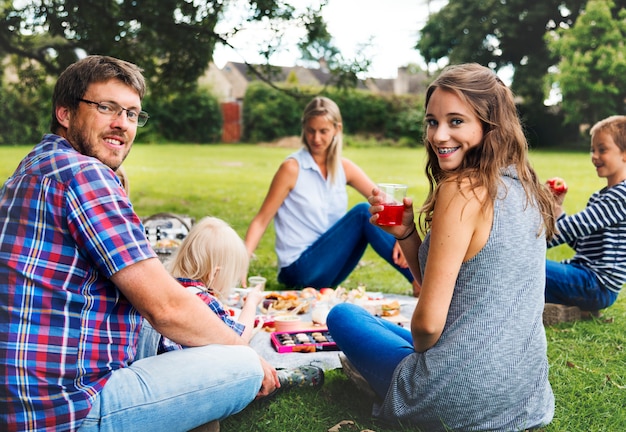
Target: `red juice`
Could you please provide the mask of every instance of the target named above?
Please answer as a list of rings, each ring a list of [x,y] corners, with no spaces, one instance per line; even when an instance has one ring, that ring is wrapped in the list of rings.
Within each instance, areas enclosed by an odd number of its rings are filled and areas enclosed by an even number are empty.
[[[378,225],[393,226],[402,224],[402,218],[404,210],[404,204],[397,205],[393,204],[383,204],[384,207],[383,210],[378,213],[379,216],[377,221]]]

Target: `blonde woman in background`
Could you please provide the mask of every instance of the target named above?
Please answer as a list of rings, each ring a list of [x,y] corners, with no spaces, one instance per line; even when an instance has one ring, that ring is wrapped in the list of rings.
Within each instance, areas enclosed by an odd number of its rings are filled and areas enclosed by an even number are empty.
[[[302,119],[302,149],[288,156],[276,172],[261,208],[250,224],[245,239],[248,252],[252,255],[270,222],[274,220],[276,236],[275,248],[279,265],[278,281],[290,288],[312,287],[316,288],[335,287],[345,280],[357,265],[367,246],[371,245],[377,253],[413,284],[413,295],[419,296],[419,284],[411,274],[401,250],[394,237],[369,223],[369,204],[364,201],[347,212],[348,198],[346,185],[351,186],[367,199],[376,185],[361,168],[341,155],[343,122],[340,111],[336,103],[325,97],[316,97],[306,106]]]

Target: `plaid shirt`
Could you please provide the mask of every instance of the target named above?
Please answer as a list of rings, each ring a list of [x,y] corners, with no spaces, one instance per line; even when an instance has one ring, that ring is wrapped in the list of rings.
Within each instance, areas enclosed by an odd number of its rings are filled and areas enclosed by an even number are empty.
[[[22,162],[0,191],[0,378],[0,431],[44,430],[64,431],[78,429],[91,407],[92,402],[114,370],[127,366],[134,358],[140,320],[139,314],[108,278],[131,264],[156,256],[147,241],[141,224],[113,171],[94,158],[82,155],[73,149],[64,138],[47,134]]]
[[[213,291],[205,286],[202,282],[186,278],[177,278],[177,281],[184,287],[190,290],[203,300],[207,305],[219,318],[239,335],[243,333],[245,329],[244,325],[232,319],[229,312],[216,297]],[[183,346],[161,335],[159,343],[158,352],[160,354],[165,352],[183,349]]]

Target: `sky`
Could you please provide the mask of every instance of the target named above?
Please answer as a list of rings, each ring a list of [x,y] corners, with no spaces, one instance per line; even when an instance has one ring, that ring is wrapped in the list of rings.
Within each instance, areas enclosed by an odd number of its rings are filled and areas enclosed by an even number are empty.
[[[366,76],[377,78],[396,78],[398,68],[412,63],[426,66],[418,51],[413,48],[418,40],[419,31],[427,20],[429,11],[434,13],[446,4],[448,0],[330,0],[322,12],[329,32],[333,37],[333,42],[346,59],[352,59],[362,52],[363,45],[370,40],[372,46],[365,51],[365,55],[373,61]],[[236,52],[229,48],[216,47],[213,60],[220,69],[227,61],[256,63],[264,61],[256,53],[257,49],[253,41],[262,40],[263,29],[255,28],[243,32],[230,42],[237,48]],[[294,43],[279,55],[272,57],[272,64],[282,66],[295,66],[300,55]],[[224,21],[217,27],[218,31],[227,30],[229,23]],[[294,31],[292,40],[296,40],[301,33]]]

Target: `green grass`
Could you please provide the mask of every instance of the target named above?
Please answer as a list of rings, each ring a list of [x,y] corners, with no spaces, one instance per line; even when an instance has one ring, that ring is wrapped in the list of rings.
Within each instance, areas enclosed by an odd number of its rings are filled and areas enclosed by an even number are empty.
[[[249,222],[260,206],[276,168],[293,149],[244,145],[139,145],[135,146],[125,164],[130,179],[132,200],[138,214],[144,216],[163,211],[182,213],[198,218],[209,214],[226,219],[243,237]],[[626,392],[626,300],[620,298],[600,319],[557,325],[546,329],[551,382],[556,396],[556,413],[553,423],[545,428],[545,432],[610,431],[626,430],[626,412],[623,408]],[[230,432],[245,431],[325,431],[340,421],[348,419],[355,421],[359,430],[368,428],[380,432],[392,430],[370,418],[370,406],[338,369],[327,373],[325,385],[320,390],[297,390],[267,401],[254,402],[241,413],[222,422],[222,430]],[[419,204],[428,190],[423,171],[424,149],[390,148],[346,148],[344,154],[363,167],[374,181],[393,181],[408,183],[410,196]],[[606,184],[596,176],[587,153],[535,151],[530,156],[541,179],[556,175],[566,178],[570,189],[565,202],[566,211],[573,212],[582,209],[591,193]],[[364,284],[369,290],[408,294],[411,287],[369,249],[359,266],[344,285],[349,288]],[[251,266],[251,274],[260,274],[268,278],[267,289],[277,289],[273,226],[271,225],[259,246]],[[31,146],[0,147],[0,180],[8,177]],[[570,248],[563,246],[549,251],[548,258],[559,259],[571,255]],[[350,192],[351,205],[362,199],[354,193]]]

